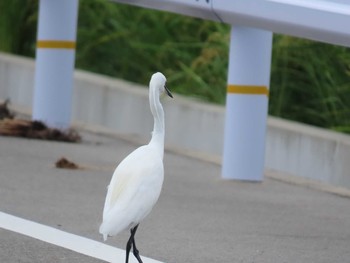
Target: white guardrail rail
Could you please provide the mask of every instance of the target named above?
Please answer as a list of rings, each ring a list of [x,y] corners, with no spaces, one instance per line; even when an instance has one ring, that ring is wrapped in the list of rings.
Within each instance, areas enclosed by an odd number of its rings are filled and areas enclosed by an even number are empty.
[[[350,46],[350,0],[113,0],[111,1],[176,13],[189,16],[216,21],[233,25],[245,26],[259,28],[278,33],[300,37],[345,46]]]

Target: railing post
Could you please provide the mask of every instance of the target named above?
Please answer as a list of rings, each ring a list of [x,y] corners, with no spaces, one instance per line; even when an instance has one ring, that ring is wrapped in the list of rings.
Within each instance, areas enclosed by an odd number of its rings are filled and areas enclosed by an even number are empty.
[[[259,181],[263,180],[266,125],[267,115],[270,72],[272,41],[272,33],[267,31],[245,27],[231,27],[231,33],[228,77],[224,142],[222,177],[225,179],[234,179],[255,181]]]
[[[38,29],[37,40],[36,58],[35,85],[33,103],[33,119],[42,121],[52,127],[64,129],[69,127],[71,118],[73,77],[75,54],[77,18],[78,12],[78,0],[40,0],[39,9]]]

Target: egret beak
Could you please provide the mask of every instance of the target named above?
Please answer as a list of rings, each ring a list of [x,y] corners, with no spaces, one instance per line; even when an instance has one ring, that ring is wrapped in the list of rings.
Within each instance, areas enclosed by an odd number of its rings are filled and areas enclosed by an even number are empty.
[[[173,96],[170,91],[167,87],[168,86],[164,85],[165,90],[168,96],[172,98],[173,98]]]

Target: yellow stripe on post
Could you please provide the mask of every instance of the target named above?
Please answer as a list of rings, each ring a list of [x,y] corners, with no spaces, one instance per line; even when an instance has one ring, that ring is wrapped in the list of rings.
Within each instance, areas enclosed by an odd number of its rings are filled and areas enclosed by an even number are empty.
[[[269,95],[269,91],[267,87],[265,86],[259,86],[241,85],[228,85],[227,88],[227,93],[239,94],[256,95],[264,95],[268,96]]]
[[[76,42],[74,41],[65,41],[47,40],[41,40],[37,41],[37,48],[57,49],[75,49],[76,45]]]

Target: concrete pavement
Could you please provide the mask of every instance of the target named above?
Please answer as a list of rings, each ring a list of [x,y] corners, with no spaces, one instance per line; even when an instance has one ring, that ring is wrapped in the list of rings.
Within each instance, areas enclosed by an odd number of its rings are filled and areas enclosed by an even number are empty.
[[[252,183],[232,181],[225,181],[220,178],[220,166],[212,162],[202,161],[168,150],[165,155],[165,179],[163,191],[157,205],[148,218],[140,225],[136,238],[141,255],[167,262],[248,262],[270,263],[290,262],[294,263],[317,262],[348,262],[350,257],[350,199],[323,191],[267,178],[261,183]],[[5,137],[0,137],[0,211],[56,228],[64,231],[100,241],[103,239],[98,232],[107,185],[117,163],[138,145],[139,140],[125,136],[128,140],[121,139],[124,136],[106,136],[82,131],[83,143],[74,144]],[[5,230],[0,227],[0,262],[103,262],[92,258],[12,232]],[[68,170],[54,168],[54,162],[63,156],[85,168],[80,170]],[[127,232],[108,240],[107,244],[124,248],[128,236]]]

